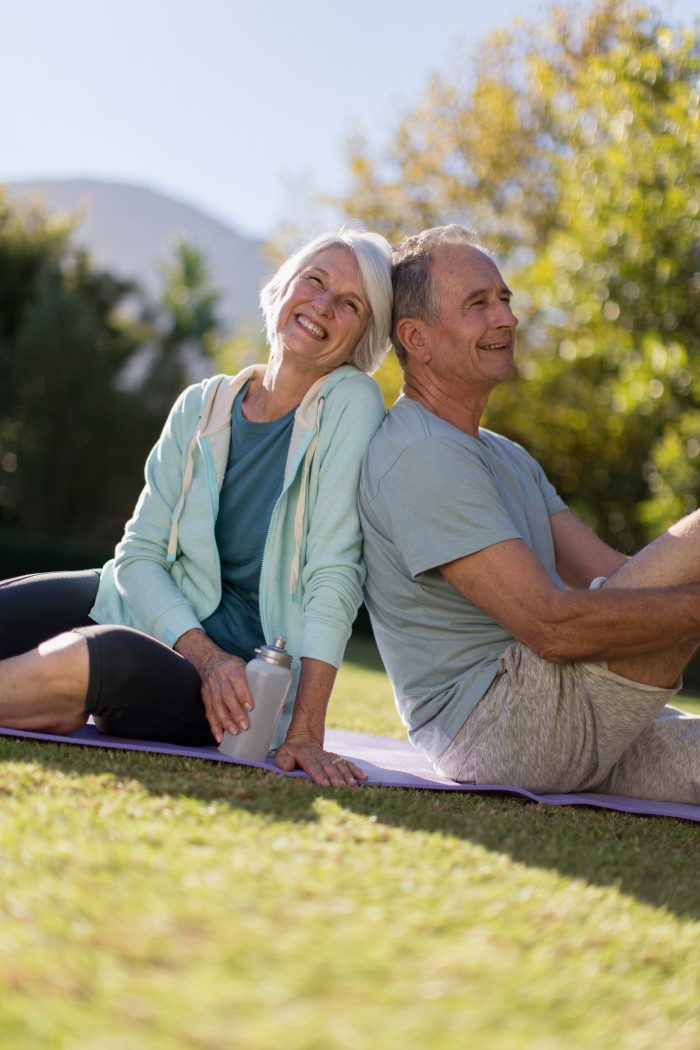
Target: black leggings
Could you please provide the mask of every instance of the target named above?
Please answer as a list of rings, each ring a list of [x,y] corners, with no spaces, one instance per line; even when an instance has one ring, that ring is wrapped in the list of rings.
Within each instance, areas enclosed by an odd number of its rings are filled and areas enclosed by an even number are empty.
[[[0,660],[29,651],[47,639],[66,631],[74,631],[86,637],[89,657],[89,682],[85,710],[103,733],[136,739],[165,741],[188,746],[208,746],[216,743],[207,721],[201,695],[201,680],[194,666],[174,651],[146,634],[127,627],[95,624],[89,616],[99,586],[99,571],[88,570],[77,572],[58,572],[18,577],[0,582]]]

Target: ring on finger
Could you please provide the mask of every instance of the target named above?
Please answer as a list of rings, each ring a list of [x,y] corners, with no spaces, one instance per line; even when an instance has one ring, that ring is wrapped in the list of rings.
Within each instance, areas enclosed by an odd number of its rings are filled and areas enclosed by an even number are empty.
[[[345,762],[345,760],[342,756],[338,756],[332,760],[332,764],[336,765],[342,762]]]

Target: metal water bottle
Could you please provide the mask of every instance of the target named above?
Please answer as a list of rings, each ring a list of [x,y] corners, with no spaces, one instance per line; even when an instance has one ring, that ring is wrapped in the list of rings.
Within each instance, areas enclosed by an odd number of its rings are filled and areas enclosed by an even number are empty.
[[[225,755],[247,761],[264,762],[266,758],[292,682],[291,655],[285,650],[286,638],[278,635],[271,646],[265,645],[255,651],[257,656],[246,665],[246,676],[254,703],[253,709],[248,713],[249,727],[233,735],[225,731],[219,749]]]

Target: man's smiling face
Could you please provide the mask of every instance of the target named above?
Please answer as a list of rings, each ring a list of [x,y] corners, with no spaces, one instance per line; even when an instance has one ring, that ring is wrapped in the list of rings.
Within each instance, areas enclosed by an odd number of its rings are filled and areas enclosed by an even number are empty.
[[[434,250],[431,268],[431,279],[438,294],[440,314],[437,324],[424,327],[427,345],[431,355],[431,370],[445,379],[467,382],[490,390],[499,383],[514,376],[515,329],[518,321],[510,306],[511,294],[494,262],[479,249],[466,245],[447,245]]]

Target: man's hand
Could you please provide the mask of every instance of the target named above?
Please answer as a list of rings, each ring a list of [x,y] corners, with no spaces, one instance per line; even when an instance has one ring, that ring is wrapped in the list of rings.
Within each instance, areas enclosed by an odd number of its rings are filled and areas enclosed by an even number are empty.
[[[356,765],[343,757],[324,750],[320,742],[310,737],[294,737],[288,735],[284,743],[276,752],[275,763],[287,773],[299,768],[306,772],[316,784],[326,787],[356,787],[358,781],[367,781],[367,775]]]

